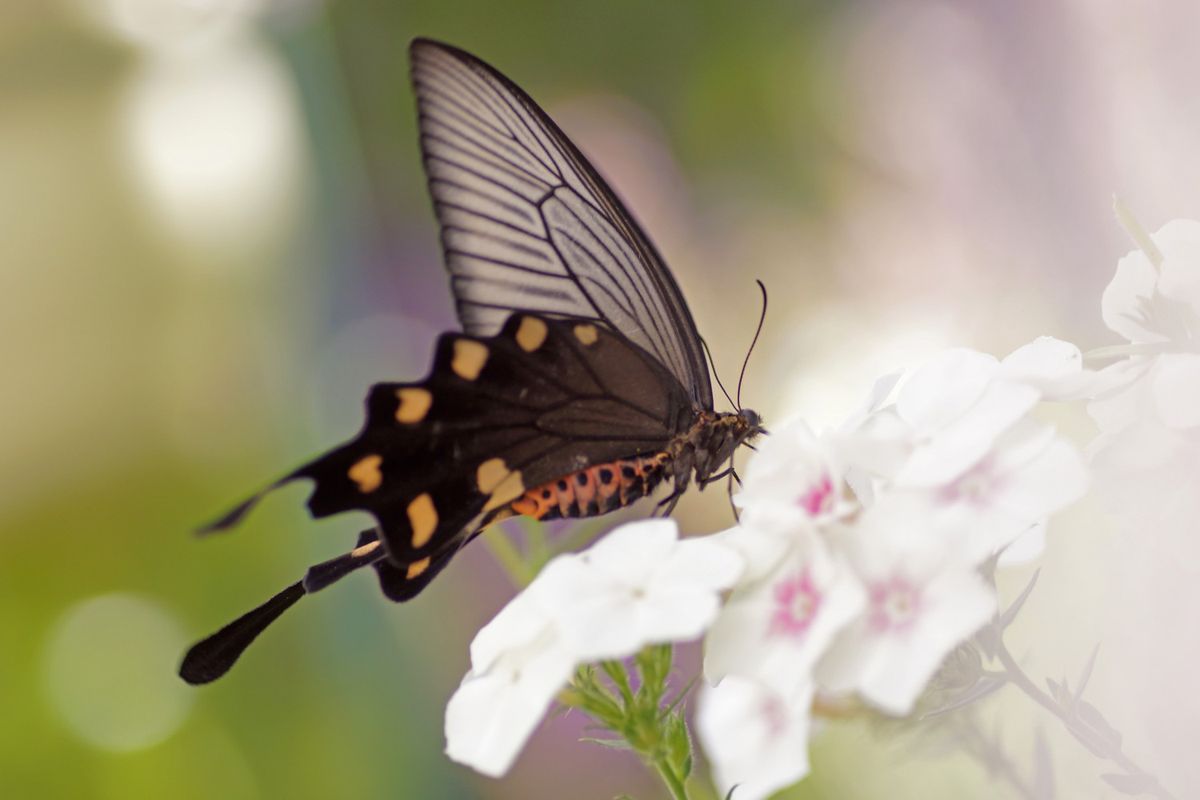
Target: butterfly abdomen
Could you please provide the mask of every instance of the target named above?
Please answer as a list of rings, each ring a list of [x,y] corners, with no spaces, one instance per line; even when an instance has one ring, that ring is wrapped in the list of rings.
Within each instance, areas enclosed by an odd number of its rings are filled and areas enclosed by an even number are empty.
[[[591,466],[529,490],[511,504],[511,512],[541,520],[597,516],[626,506],[650,494],[664,478],[669,457],[665,451],[650,456],[621,459]]]

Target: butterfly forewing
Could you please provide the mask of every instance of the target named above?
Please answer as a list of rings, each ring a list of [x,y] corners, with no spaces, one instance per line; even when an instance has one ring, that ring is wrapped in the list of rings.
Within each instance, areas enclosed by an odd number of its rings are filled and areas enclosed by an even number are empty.
[[[422,146],[430,190],[442,229],[442,243],[461,322],[467,332],[487,335],[498,329],[511,312],[524,310],[567,317],[593,317],[605,321],[655,357],[684,386],[693,402],[704,410],[713,407],[708,369],[696,329],[679,289],[648,238],[590,164],[542,110],[518,87],[487,65],[461,50],[426,40],[417,40],[411,48],[413,80],[417,96]]]

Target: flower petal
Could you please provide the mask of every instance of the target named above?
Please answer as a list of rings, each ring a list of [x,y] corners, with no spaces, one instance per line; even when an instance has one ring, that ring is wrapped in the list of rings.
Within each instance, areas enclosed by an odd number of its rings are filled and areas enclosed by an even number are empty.
[[[1103,320],[1108,327],[1131,342],[1138,343],[1164,341],[1168,338],[1156,331],[1148,312],[1149,304],[1154,295],[1158,275],[1152,264],[1140,250],[1134,250],[1119,260],[1115,275],[1103,292],[1101,304]]]
[[[716,781],[722,796],[732,792],[736,800],[761,800],[803,778],[810,771],[807,750],[813,689],[810,683],[790,701],[751,680],[731,675],[714,688],[706,687],[701,692],[696,723],[699,740],[713,765]]]
[[[1169,427],[1177,429],[1189,428],[1200,425],[1200,355],[1189,353],[1172,353],[1159,356],[1151,378],[1153,382],[1152,388],[1156,410],[1160,419]]]
[[[445,718],[446,752],[450,758],[491,777],[498,777],[506,773],[557,693],[567,682],[574,668],[574,661],[562,647],[550,645],[535,654],[514,654],[501,657],[491,671],[480,674],[469,673],[449,701]]]
[[[956,420],[977,403],[996,373],[998,363],[995,357],[964,348],[947,351],[931,359],[912,373],[900,388],[896,406],[899,415],[920,434],[936,430]]]

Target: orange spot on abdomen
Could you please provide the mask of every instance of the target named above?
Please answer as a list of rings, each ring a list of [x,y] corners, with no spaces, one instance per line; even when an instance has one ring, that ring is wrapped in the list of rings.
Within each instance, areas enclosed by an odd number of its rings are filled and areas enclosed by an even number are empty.
[[[608,512],[627,505],[647,495],[660,479],[666,460],[665,454],[658,454],[648,459],[636,457],[591,466],[529,490],[510,504],[511,512],[537,519],[562,517],[569,518],[591,516]]]

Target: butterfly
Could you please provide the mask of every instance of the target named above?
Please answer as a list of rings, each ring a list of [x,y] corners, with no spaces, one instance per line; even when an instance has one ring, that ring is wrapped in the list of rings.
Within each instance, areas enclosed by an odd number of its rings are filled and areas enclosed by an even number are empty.
[[[179,672],[189,684],[207,683],[223,675],[261,632],[298,600],[365,566],[373,567],[384,595],[399,603],[413,598],[480,532],[501,520],[521,515],[540,520],[596,516],[630,505],[668,482],[672,488],[660,505],[668,514],[693,481],[701,488],[731,471],[721,469],[738,447],[764,431],[755,411],[716,412],[703,343],[678,286],[646,234],[577,147],[523,90],[488,64],[456,47],[419,38],[409,46],[422,156],[462,331],[440,335],[429,375],[420,382],[376,384],[367,395],[365,424],[356,438],[286,475],[202,530],[221,531],[236,525],[267,492],[298,479],[315,482],[307,507],[315,518],[352,510],[370,511],[378,526],[362,533],[351,552],[310,568],[302,579],[188,650]]]

